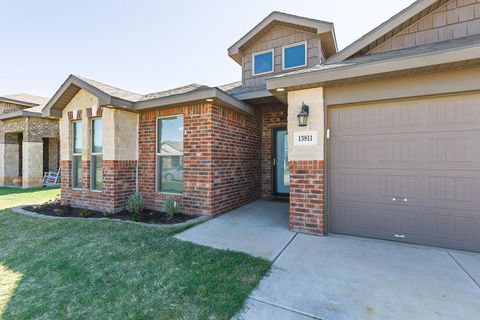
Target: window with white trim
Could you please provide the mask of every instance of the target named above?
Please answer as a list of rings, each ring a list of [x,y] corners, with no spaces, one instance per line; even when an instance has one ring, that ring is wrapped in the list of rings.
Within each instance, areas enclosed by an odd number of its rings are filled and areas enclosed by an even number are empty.
[[[274,71],[274,50],[272,49],[270,50],[264,51],[256,53],[253,54],[253,75],[257,75],[269,73]]]
[[[81,120],[79,121],[74,121],[73,124],[72,154],[72,188],[76,189],[80,189],[83,187],[82,176],[82,154],[83,148],[82,143],[82,132],[83,124]]]
[[[101,191],[103,188],[103,120],[100,118],[93,118],[91,121],[91,179],[91,189],[95,191]]]
[[[289,69],[306,66],[307,62],[307,43],[305,42],[290,45],[283,47],[283,69]]]
[[[167,117],[157,119],[157,159],[156,161],[157,190],[159,192],[181,194],[183,193],[183,140],[184,118],[181,114],[177,116]]]

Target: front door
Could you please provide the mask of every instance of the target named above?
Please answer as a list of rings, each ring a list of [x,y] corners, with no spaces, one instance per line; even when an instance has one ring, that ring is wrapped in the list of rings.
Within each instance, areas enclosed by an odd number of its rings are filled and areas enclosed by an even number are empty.
[[[284,128],[275,128],[273,131],[273,190],[275,195],[288,196],[290,192],[290,175],[288,163],[288,131]]]

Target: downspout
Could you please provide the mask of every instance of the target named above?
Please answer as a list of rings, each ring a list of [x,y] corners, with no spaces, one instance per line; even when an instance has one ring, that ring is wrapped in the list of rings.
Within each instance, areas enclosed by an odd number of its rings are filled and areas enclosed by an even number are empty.
[[[139,192],[139,127],[140,119],[139,121],[140,116],[141,115],[137,114],[137,125],[136,136],[137,134],[136,140],[136,144],[137,162],[135,167],[136,173],[135,171],[136,179],[135,193]]]

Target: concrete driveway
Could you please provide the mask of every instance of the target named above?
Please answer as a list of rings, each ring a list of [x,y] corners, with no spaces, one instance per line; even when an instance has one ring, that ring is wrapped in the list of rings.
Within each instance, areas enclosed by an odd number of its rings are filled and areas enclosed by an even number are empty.
[[[243,319],[274,319],[278,320],[291,319],[382,319],[422,319],[475,320],[480,319],[480,254],[456,251],[363,238],[335,235],[322,237],[288,232],[286,222],[281,233],[281,220],[277,217],[282,210],[268,210],[269,202],[249,204],[249,209],[237,211],[240,215],[231,214],[215,219],[189,230],[177,237],[195,242],[195,237],[201,244],[214,243],[219,247],[251,253],[256,250],[257,254],[271,252],[265,257],[273,261],[272,270],[251,294],[245,308],[236,318]],[[278,223],[274,227],[266,225],[269,215],[273,216],[272,221]],[[229,221],[233,224],[234,236],[228,231]],[[236,242],[229,248],[233,236]],[[246,227],[242,239],[242,226]],[[277,233],[267,228],[277,228]],[[210,234],[216,240],[208,240]],[[262,249],[255,249],[255,243]],[[228,228],[223,231],[216,228]],[[262,223],[255,223],[258,218]]]

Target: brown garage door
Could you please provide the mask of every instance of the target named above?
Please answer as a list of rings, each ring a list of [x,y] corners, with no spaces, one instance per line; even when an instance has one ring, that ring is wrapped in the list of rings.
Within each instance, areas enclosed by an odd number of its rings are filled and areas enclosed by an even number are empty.
[[[470,94],[444,97],[329,108],[330,135],[329,146],[330,174],[329,179],[329,227],[331,232],[372,237],[475,251],[480,251],[480,94]]]

